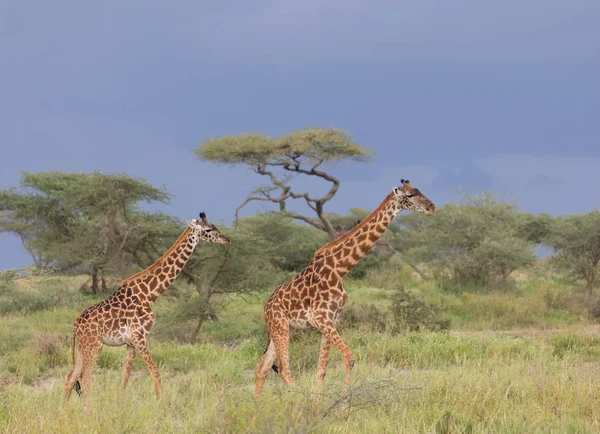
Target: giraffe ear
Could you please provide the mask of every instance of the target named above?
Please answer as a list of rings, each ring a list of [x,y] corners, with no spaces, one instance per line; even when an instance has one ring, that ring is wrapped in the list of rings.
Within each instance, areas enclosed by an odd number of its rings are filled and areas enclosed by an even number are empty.
[[[194,224],[195,223],[189,220],[186,220],[186,222],[188,226],[188,227],[193,228]]]

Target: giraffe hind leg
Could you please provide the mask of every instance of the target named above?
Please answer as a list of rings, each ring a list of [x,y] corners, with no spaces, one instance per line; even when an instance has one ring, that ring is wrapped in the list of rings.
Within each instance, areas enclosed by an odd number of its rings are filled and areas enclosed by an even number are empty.
[[[66,375],[65,380],[65,400],[69,399],[73,389],[81,396],[81,389],[79,381],[83,366],[83,360],[82,356],[79,351],[78,353],[74,368]]]
[[[273,340],[271,340],[264,353],[257,365],[256,372],[256,377],[255,394],[258,395],[261,391],[270,368],[271,369],[275,369],[276,367],[273,363],[277,357],[275,347]]]
[[[77,392],[81,396],[86,397],[88,396],[91,383],[93,369],[96,361],[101,354],[103,345],[101,339],[91,345],[93,346],[86,348],[82,346],[82,351],[83,361],[81,373],[81,383]],[[77,389],[77,381],[75,386]]]
[[[279,373],[278,366],[273,363],[271,367],[271,368],[275,373]],[[266,354],[270,347],[271,342],[270,340],[266,347],[264,353],[263,351],[263,355]],[[260,366],[260,361],[259,364]]]
[[[297,335],[300,330],[296,329],[292,329],[292,330],[289,334],[289,341],[290,341]],[[275,373],[279,374],[279,369],[277,365],[273,364],[271,367],[271,368]],[[266,349],[265,352],[267,351]]]
[[[287,324],[285,328],[277,335],[273,336],[273,341],[275,348],[276,356],[280,363],[279,375],[286,385],[293,385],[293,379],[291,375],[289,361],[289,338]]]

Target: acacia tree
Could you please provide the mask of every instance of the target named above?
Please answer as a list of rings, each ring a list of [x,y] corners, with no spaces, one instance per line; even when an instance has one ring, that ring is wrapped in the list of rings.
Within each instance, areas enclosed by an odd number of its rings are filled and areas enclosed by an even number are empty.
[[[558,218],[553,222],[550,231],[543,243],[554,249],[558,254],[552,258],[555,265],[567,271],[574,279],[584,279],[589,296],[592,296],[595,288],[600,260],[600,211],[594,211],[589,213]]]
[[[252,201],[262,201],[276,204],[279,212],[294,219],[303,221],[327,233],[330,239],[334,239],[338,234],[324,210],[325,204],[333,198],[339,189],[340,183],[338,179],[322,169],[326,164],[338,161],[368,161],[371,152],[355,142],[345,132],[335,129],[307,129],[293,132],[284,136],[275,138],[260,134],[244,134],[211,139],[199,145],[195,152],[201,160],[227,164],[240,164],[249,166],[258,174],[268,178],[270,185],[255,189],[236,210],[235,216],[237,222],[240,210]],[[330,184],[329,190],[323,196],[313,196],[310,192],[296,190],[289,184],[293,175],[302,175],[320,179]],[[287,203],[291,199],[302,199],[311,211],[308,215],[290,210]]]
[[[148,215],[140,211],[137,205],[142,201],[148,202],[157,201],[166,203],[170,196],[162,189],[155,188],[146,182],[123,175],[105,175],[97,172],[89,173],[65,173],[52,171],[43,173],[23,173],[20,188],[9,189],[0,191],[0,230],[16,233],[21,237],[25,248],[29,251],[37,264],[51,264],[63,267],[83,266],[89,269],[92,279],[92,292],[98,292],[98,276],[103,269],[112,268],[122,273],[131,260],[132,242],[143,243],[156,234],[156,227],[149,231],[145,219]]]
[[[422,219],[419,215],[413,214],[399,217],[398,224],[402,231],[393,240],[396,248],[414,260],[427,263],[430,267],[443,275],[450,271],[455,282],[462,284],[472,284],[490,287],[498,285],[506,290],[509,277],[516,269],[533,264],[535,260],[533,249],[535,243],[533,235],[523,238],[527,234],[524,225],[530,223],[522,218],[515,206],[500,202],[491,193],[476,197],[467,197],[463,204],[447,204],[438,209],[436,219]]]

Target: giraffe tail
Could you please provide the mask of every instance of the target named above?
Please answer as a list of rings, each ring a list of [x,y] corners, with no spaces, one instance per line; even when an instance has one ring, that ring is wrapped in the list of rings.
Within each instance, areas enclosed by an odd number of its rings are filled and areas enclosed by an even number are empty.
[[[278,366],[274,364],[273,364],[271,368],[275,373],[279,373]],[[270,341],[269,341],[263,353],[264,354],[266,353],[269,347],[270,343]]]
[[[71,347],[72,363],[74,367],[75,365],[75,349],[76,329],[74,325],[72,332],[71,341]]]
[[[71,339],[71,345],[72,361],[74,368],[75,366],[75,354],[76,332],[76,325],[73,326],[73,327]],[[82,394],[81,389],[81,385],[79,381],[79,379],[77,379],[75,385],[75,390],[80,397]]]

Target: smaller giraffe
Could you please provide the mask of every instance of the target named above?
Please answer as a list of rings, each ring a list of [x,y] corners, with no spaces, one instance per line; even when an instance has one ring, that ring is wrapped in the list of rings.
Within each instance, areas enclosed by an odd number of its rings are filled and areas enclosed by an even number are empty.
[[[255,394],[260,394],[268,372],[271,368],[278,373],[286,384],[292,384],[293,380],[290,371],[288,349],[290,334],[290,327],[294,329],[304,329],[310,326],[318,328],[322,334],[317,373],[318,384],[322,386],[332,344],[342,354],[346,368],[345,384],[349,384],[351,371],[354,365],[353,353],[343,341],[336,329],[341,312],[348,299],[342,280],[348,273],[373,246],[389,226],[400,211],[407,210],[422,212],[426,215],[432,215],[437,207],[407,180],[401,179],[402,187],[394,187],[377,209],[350,230],[316,251],[311,261],[299,274],[277,288],[265,304],[264,316],[270,341],[257,367]],[[281,366],[272,365],[277,358]]]
[[[74,323],[71,346],[74,367],[65,377],[65,398],[68,400],[74,386],[78,394],[88,393],[93,367],[102,350],[103,345],[114,346],[127,345],[127,355],[121,378],[121,385],[124,389],[128,382],[133,362],[137,352],[141,356],[154,381],[157,397],[160,401],[162,397],[159,372],[150,355],[147,345],[147,336],[156,321],[152,309],[152,305],[160,294],[168,288],[179,274],[191,256],[194,249],[199,242],[214,242],[222,244],[230,244],[230,240],[212,224],[208,222],[204,213],[200,213],[200,220],[187,221],[188,226],[172,247],[150,267],[122,281],[118,290],[106,300],[84,310]],[[75,358],[75,340],[77,340],[77,358]]]

